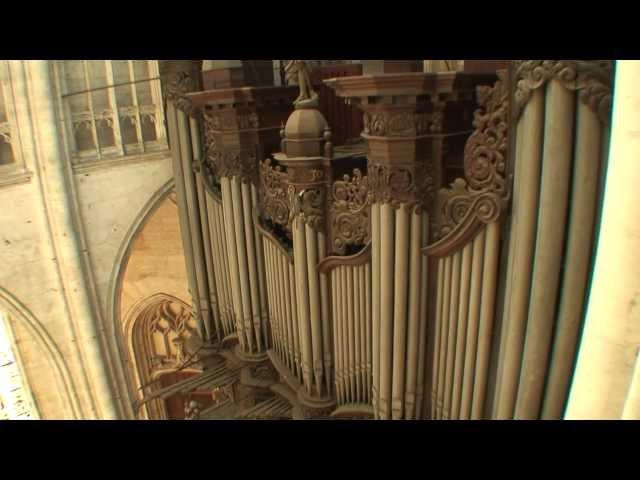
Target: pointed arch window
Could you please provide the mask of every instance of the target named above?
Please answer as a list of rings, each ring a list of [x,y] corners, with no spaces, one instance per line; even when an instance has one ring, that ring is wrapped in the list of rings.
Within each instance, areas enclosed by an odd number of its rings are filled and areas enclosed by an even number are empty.
[[[8,319],[4,313],[0,311],[0,420],[18,420],[39,419],[38,413],[25,377],[16,351],[13,347],[14,343],[9,324]]]

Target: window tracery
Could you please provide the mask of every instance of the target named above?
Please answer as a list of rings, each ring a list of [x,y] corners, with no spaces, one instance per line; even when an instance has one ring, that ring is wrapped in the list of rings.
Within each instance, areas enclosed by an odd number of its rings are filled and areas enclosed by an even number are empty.
[[[55,62],[55,72],[61,98],[65,127],[72,158],[76,160],[98,159],[166,150],[167,146],[161,91],[157,61],[151,60],[68,60]]]
[[[11,82],[10,78],[8,61],[2,60],[0,63],[0,169],[4,166],[14,166],[19,157],[18,146],[16,131],[16,123]]]

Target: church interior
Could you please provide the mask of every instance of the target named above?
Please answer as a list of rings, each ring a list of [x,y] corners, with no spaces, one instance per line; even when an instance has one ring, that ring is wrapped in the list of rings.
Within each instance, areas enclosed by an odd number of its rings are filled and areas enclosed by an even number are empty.
[[[93,420],[640,420],[640,232],[635,185],[639,185],[640,60],[0,60],[0,419]]]

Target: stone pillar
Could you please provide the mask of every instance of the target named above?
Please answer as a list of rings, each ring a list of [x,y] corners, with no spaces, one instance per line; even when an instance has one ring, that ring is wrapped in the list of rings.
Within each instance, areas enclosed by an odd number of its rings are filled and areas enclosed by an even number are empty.
[[[640,418],[637,396],[638,382],[632,380],[640,346],[640,227],[637,212],[637,189],[640,184],[640,169],[637,162],[640,155],[640,138],[637,125],[640,114],[640,94],[636,86],[640,80],[640,61],[617,61],[611,142],[596,257],[584,327],[565,417],[567,419],[601,419]]]
[[[329,296],[327,277],[318,270],[318,264],[326,255],[326,202],[327,188],[330,181],[330,162],[332,157],[331,136],[326,120],[317,108],[317,102],[298,103],[294,112],[289,118],[283,131],[282,152],[273,155],[277,161],[287,167],[290,216],[292,228],[295,277],[297,292],[297,316],[301,347],[302,385],[298,392],[298,399],[303,405],[312,409],[326,409],[334,405],[331,330],[328,300]]]
[[[222,203],[223,237],[229,271],[230,289],[238,341],[237,355],[245,361],[263,361],[269,346],[263,248],[254,222],[258,199],[257,177],[258,161],[277,149],[279,142],[278,131],[288,112],[287,105],[294,96],[293,88],[265,86],[264,75],[260,75],[260,62],[229,64],[224,68],[214,61],[207,61],[206,66],[216,68],[201,72],[206,90],[188,95],[188,101],[203,114],[206,142],[202,165],[209,173],[210,188],[219,189]],[[273,70],[270,60],[268,65],[272,82]]]
[[[73,180],[67,177],[65,164],[66,160],[60,140],[62,136],[59,131],[49,61],[32,61],[26,63],[27,75],[32,108],[37,132],[37,150],[44,198],[60,275],[73,328],[71,334],[77,344],[70,348],[79,350],[81,368],[86,369],[86,377],[82,378],[93,400],[94,405],[92,414],[93,418],[112,419],[117,417],[113,396],[109,383],[106,367],[106,360],[101,350],[97,327],[97,320],[87,285],[81,251],[81,244],[72,213],[74,208],[68,185]]]

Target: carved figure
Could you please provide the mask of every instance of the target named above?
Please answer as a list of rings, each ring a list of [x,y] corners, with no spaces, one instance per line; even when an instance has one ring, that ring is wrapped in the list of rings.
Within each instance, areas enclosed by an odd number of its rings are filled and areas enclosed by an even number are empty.
[[[308,68],[304,60],[289,60],[284,67],[286,78],[289,81],[297,77],[297,83],[299,87],[299,95],[293,103],[295,107],[316,106],[318,97],[317,93],[313,90],[310,79]]]
[[[200,405],[196,400],[192,400],[185,404],[185,414],[184,416],[185,420],[195,420],[199,418],[200,412]]]

